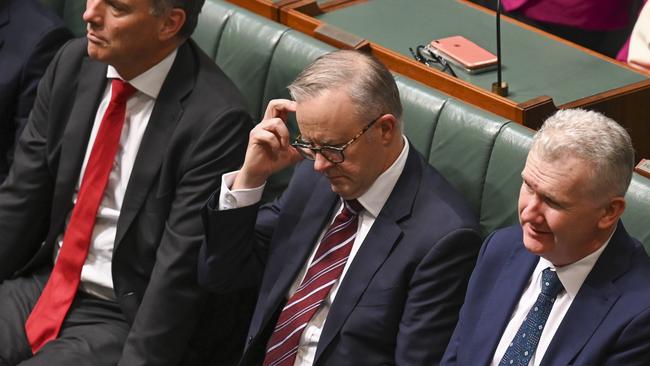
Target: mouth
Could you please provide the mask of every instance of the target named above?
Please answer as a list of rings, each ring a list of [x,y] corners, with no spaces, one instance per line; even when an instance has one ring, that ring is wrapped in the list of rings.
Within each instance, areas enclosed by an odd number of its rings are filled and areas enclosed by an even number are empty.
[[[328,175],[327,177],[330,182],[334,182],[343,180],[346,177],[339,175],[334,175],[330,176]]]
[[[547,230],[543,230],[538,228],[533,227],[531,224],[526,224],[528,225],[525,225],[527,230],[530,235],[534,237],[538,237],[547,235],[551,234],[551,232]]]
[[[92,43],[104,47],[102,46],[106,46],[108,42],[104,39],[101,37],[90,31],[87,32],[87,37],[88,41]]]

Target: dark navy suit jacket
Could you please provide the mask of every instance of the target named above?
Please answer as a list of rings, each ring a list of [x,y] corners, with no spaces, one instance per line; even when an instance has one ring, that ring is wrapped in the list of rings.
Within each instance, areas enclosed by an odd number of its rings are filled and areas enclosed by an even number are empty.
[[[316,351],[315,365],[431,365],[439,362],[453,330],[480,244],[476,220],[466,203],[441,175],[425,162],[421,155],[412,146],[404,170],[348,270],[328,314]],[[207,243],[202,249],[199,272],[201,283],[218,292],[227,292],[253,287],[259,288],[259,296],[250,327],[248,342],[241,365],[256,365],[261,363],[270,334],[292,283],[307,260],[319,235],[331,217],[339,199],[331,190],[327,178],[313,170],[313,163],[305,161],[298,166],[288,188],[277,201],[260,209],[256,205],[232,210],[217,211],[218,190],[214,195],[205,212]]]
[[[543,366],[588,365],[650,365],[650,260],[641,244],[627,234],[620,221],[613,237],[581,287],[552,340],[541,362]],[[517,225],[494,233],[487,239],[481,250],[475,271],[472,276],[458,324],[443,360],[443,365],[481,366],[489,364],[503,332],[539,258],[526,250],[523,244],[521,227]]]
[[[0,184],[5,178],[13,159],[13,152],[14,142],[26,124],[36,96],[37,85],[48,64],[62,44],[72,36],[63,23],[56,15],[35,0],[1,0],[0,5]]]

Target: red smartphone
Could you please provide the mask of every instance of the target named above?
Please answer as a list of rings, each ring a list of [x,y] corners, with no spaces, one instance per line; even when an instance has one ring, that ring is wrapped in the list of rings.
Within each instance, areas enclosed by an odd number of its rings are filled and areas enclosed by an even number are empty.
[[[463,68],[470,73],[474,73],[486,71],[494,69],[497,63],[497,56],[488,51],[462,36],[457,35],[431,41],[430,46],[433,52],[446,59],[452,63]]]

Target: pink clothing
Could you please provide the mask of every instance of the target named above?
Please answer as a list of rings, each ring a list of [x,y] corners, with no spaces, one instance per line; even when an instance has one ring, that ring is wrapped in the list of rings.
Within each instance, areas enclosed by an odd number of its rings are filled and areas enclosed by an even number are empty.
[[[537,21],[574,27],[592,31],[604,31],[620,29],[626,27],[630,21],[629,16],[632,0],[502,0],[503,7],[507,12],[516,11],[529,18]]]

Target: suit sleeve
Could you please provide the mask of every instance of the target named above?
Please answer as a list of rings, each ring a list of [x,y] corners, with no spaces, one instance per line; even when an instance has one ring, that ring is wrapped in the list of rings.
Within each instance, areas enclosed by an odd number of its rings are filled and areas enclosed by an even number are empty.
[[[247,143],[248,132],[252,126],[246,113],[239,110],[231,110],[218,117],[200,136],[190,150],[189,159],[183,164],[157,253],[155,265],[138,311],[126,341],[119,365],[126,366],[151,365],[179,365],[189,342],[198,324],[202,292],[198,286],[196,263],[200,246],[204,238],[200,212],[211,191],[218,186],[222,174],[236,169],[241,165]]]
[[[622,365],[631,366],[642,366],[647,365],[650,358],[650,308],[647,308],[638,315],[625,327],[611,351],[607,352],[608,356],[602,364],[608,366]]]
[[[245,207],[220,211],[218,205],[220,190],[215,191],[203,212],[204,225],[206,234],[206,241],[202,246],[199,258],[199,283],[204,287],[214,292],[223,294],[251,288],[256,288],[260,286],[269,252],[269,246],[281,213],[296,181],[292,181],[289,186],[281,196],[271,203],[261,206],[257,204]]]
[[[50,64],[38,87],[38,91],[29,120],[21,137],[16,144],[14,163],[4,184],[0,186],[0,282],[11,276],[26,264],[39,248],[45,237],[48,226],[54,186],[54,170],[48,159],[48,134],[51,133],[48,118],[57,66],[64,52],[63,48]]]
[[[15,120],[14,122],[16,134],[17,139],[27,123],[27,119],[34,103],[36,97],[37,87],[40,79],[43,75],[48,65],[61,46],[68,40],[72,38],[72,34],[65,28],[62,27],[58,28],[54,28],[47,32],[36,46],[26,63],[21,78],[21,89],[17,99]]]
[[[441,359],[458,318],[458,313],[463,301],[469,276],[474,266],[477,253],[481,242],[480,235],[473,229],[459,229],[448,234],[433,246],[418,266],[411,282],[400,324],[395,355],[397,365],[434,365],[439,363]]]

